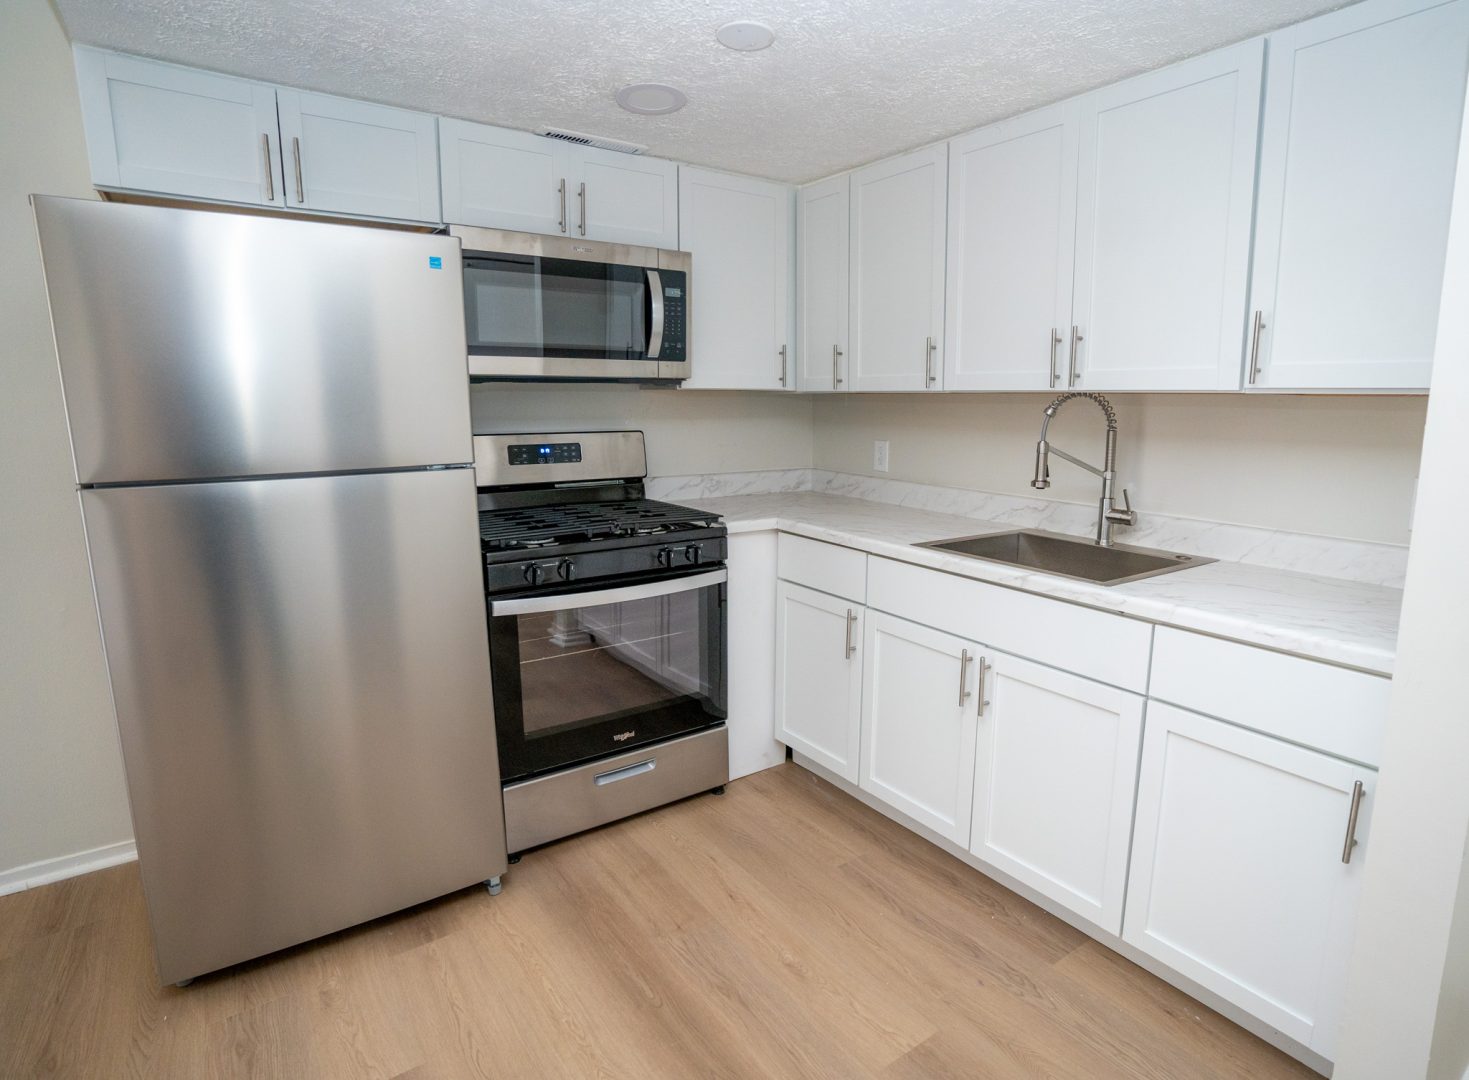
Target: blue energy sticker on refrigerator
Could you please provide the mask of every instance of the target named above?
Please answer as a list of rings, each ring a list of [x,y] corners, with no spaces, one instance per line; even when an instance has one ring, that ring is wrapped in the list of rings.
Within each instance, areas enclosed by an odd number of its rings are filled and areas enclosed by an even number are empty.
[[[429,256],[428,261],[429,266],[431,269],[438,270],[442,269],[442,258],[439,256]]]

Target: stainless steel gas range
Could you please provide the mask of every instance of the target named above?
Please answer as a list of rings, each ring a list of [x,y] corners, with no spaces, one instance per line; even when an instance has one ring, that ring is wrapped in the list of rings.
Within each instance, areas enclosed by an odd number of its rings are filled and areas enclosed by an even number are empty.
[[[476,436],[474,441],[495,709],[509,851],[517,852],[700,792],[721,790],[728,776],[726,713],[726,529],[717,515],[645,498],[646,454],[641,431]]]

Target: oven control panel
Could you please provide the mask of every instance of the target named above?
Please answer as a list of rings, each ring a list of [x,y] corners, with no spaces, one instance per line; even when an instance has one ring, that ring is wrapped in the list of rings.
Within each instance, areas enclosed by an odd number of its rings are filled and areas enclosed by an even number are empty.
[[[513,444],[508,447],[508,465],[539,465],[569,463],[580,463],[582,459],[582,445],[578,442],[560,442],[558,443],[541,443]]]

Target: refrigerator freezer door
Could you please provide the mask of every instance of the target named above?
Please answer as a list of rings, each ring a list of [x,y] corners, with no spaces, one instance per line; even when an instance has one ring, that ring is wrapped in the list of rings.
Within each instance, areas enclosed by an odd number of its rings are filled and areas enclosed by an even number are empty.
[[[498,875],[506,863],[472,470],[453,470],[83,490],[81,496],[145,888],[162,982],[178,981],[343,928]]]
[[[467,462],[472,459],[459,242],[448,237],[264,217],[35,196],[34,202],[79,484],[314,473]]]

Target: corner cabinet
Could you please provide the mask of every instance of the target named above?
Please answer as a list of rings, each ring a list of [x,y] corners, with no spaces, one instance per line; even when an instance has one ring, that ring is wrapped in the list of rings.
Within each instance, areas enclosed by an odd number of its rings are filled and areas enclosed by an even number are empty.
[[[776,704],[775,729],[776,738],[849,782],[857,783],[860,748],[863,624],[866,609],[859,604],[781,579],[776,588]]]
[[[303,92],[76,45],[74,51],[92,179],[99,189],[326,213],[429,223],[440,222],[436,119],[431,115],[347,99]]]
[[[444,220],[449,223],[582,237],[592,240],[674,249],[678,247],[677,165],[673,162],[562,142],[543,136],[446,118],[439,121]]]
[[[846,174],[799,189],[797,207],[797,336],[797,389],[808,391],[833,391],[845,388],[849,339],[850,178]]]
[[[1284,741],[1156,702],[1149,703],[1123,939],[1330,1060],[1333,1056],[1344,980],[1361,883],[1375,772]]]
[[[850,175],[850,326],[849,389],[856,391],[916,391],[942,389],[944,330],[947,163],[948,146],[943,143],[865,167]]]
[[[684,166],[679,169],[679,246],[692,254],[697,272],[689,324],[692,355],[697,358],[685,387],[693,388],[773,390],[794,389],[797,380],[791,337],[789,296],[793,238],[792,225],[793,190],[786,185]]]
[[[1065,384],[1088,390],[1239,390],[1245,332],[1249,259],[1264,42],[1258,38],[1093,92],[1082,98],[1073,331]]]
[[[1246,383],[1259,389],[1427,389],[1434,350],[1469,54],[1469,1],[1424,6],[1421,0],[1361,3],[1270,35],[1252,291],[1252,347]]]
[[[958,391],[1055,389],[1060,385],[1071,321],[1080,102],[1069,101],[991,126],[949,142],[947,270],[944,389]]]

